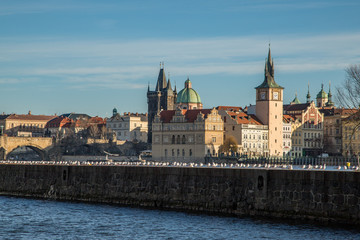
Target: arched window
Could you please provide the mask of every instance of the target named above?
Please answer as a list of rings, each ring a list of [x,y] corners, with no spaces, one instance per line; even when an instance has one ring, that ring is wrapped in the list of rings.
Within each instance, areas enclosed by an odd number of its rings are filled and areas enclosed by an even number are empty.
[[[182,138],[182,144],[185,144],[186,142],[185,135],[183,135]]]
[[[180,155],[180,151],[181,150],[177,149],[177,154],[178,158]]]
[[[190,149],[189,152],[189,156],[192,156],[192,149]]]
[[[182,154],[183,158],[185,155],[185,151],[186,150],[182,149]]]
[[[175,144],[175,135],[173,135],[172,138],[172,144]]]
[[[178,135],[177,138],[177,144],[180,144],[180,135]]]

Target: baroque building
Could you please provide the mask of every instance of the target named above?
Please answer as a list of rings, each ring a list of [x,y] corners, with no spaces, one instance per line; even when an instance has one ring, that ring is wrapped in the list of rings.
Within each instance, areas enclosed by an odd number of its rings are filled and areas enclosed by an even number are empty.
[[[156,86],[154,91],[150,91],[150,85],[147,92],[148,114],[148,140],[147,138],[148,143],[152,143],[152,123],[155,116],[163,110],[174,110],[176,105],[177,94],[176,85],[173,91],[171,84],[170,79],[166,80],[166,76],[164,70],[164,63],[160,64],[160,69],[158,77]]]
[[[323,149],[323,142],[324,114],[320,112],[313,101],[311,103],[297,104],[291,104],[283,106],[284,114],[291,116],[294,120],[291,121],[291,132],[292,148],[289,154],[294,157],[305,156],[317,156],[322,153]]]

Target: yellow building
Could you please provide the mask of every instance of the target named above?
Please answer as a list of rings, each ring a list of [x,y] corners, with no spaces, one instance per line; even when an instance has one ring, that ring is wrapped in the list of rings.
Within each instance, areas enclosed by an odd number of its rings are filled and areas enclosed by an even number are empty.
[[[204,109],[188,110],[179,108],[176,110],[171,110],[161,111],[160,114],[156,115],[153,124],[152,147],[152,155],[154,160],[159,161],[198,162],[204,162],[204,156],[217,156],[218,152],[219,146],[223,144],[223,121],[215,108],[211,109]]]
[[[343,120],[346,119],[358,111],[357,109],[334,108],[326,109],[320,109],[321,112],[324,113],[324,151],[332,155],[343,155],[343,146],[342,142],[343,132],[342,126],[343,124]],[[346,121],[346,125],[350,122]],[[348,145],[350,143],[347,143],[347,147]]]
[[[0,115],[0,126],[2,129],[3,133],[9,136],[31,136],[36,137],[44,135],[45,127],[47,122],[56,117],[57,116],[37,115],[32,115],[30,110],[28,114],[20,114]]]
[[[346,157],[349,157],[353,155],[360,155],[360,112],[358,112],[344,119],[343,118],[341,124],[342,134],[342,155]]]

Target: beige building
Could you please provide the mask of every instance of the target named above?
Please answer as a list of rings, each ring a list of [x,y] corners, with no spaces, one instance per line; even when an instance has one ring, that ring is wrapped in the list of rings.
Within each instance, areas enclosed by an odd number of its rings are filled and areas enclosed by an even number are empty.
[[[125,113],[121,116],[114,108],[113,116],[106,121],[106,127],[112,130],[116,135],[116,139],[122,141],[132,141],[145,142],[147,141],[148,127],[148,114],[130,113]]]
[[[56,117],[57,116],[37,115],[32,115],[30,110],[28,114],[20,114],[0,115],[0,127],[3,133],[9,136],[25,136],[30,137],[28,136],[38,137],[44,135],[45,127],[47,122]]]
[[[342,155],[346,157],[350,157],[354,155],[360,155],[360,133],[359,128],[360,116],[360,112],[358,112],[352,115],[342,119],[339,121],[341,128],[342,135],[341,142],[342,145],[340,149],[341,149]]]
[[[281,157],[283,153],[283,90],[284,88],[280,86],[275,82],[274,77],[274,66],[273,61],[271,57],[271,52],[269,47],[268,57],[265,66],[265,78],[262,84],[256,87],[256,116],[264,125],[268,125],[269,133],[268,135],[269,153],[270,156],[276,156]]]
[[[333,108],[328,109],[320,109],[321,112],[324,113],[324,151],[330,155],[343,155],[343,149],[346,151],[343,145],[343,139],[342,141],[343,136],[342,131],[343,133],[343,121],[358,111],[357,109],[350,109],[338,108],[340,109]],[[345,122],[348,124],[348,121]]]
[[[211,109],[204,109],[188,110],[179,108],[176,110],[171,110],[161,111],[155,118],[153,124],[152,155],[154,160],[160,161],[197,162],[204,162],[204,156],[217,156],[218,152],[219,146],[223,144],[223,129],[224,125],[221,116],[215,108]]]
[[[221,116],[224,123],[224,141],[228,136],[233,136],[236,140],[238,144],[238,154],[245,155],[250,157],[261,156],[269,156],[268,141],[268,126],[261,123],[259,119],[254,115],[244,113],[241,107],[219,106],[217,108]]]

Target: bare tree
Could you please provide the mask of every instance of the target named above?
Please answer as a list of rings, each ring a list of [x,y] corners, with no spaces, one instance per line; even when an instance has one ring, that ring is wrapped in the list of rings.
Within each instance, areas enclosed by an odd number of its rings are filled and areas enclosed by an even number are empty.
[[[345,69],[346,75],[345,81],[343,83],[340,87],[337,87],[337,93],[336,98],[341,108],[342,107],[356,109],[360,109],[360,65],[351,65]],[[359,112],[355,112],[352,116],[348,118],[348,127],[351,128],[351,133],[349,137],[350,140],[349,145],[349,153],[353,152],[352,151],[352,141],[355,135],[359,130],[360,126],[360,119]]]
[[[340,106],[347,108],[359,108],[360,104],[360,65],[352,65],[345,69],[346,73],[346,77],[345,80],[341,86],[336,88],[337,92],[336,98]]]

